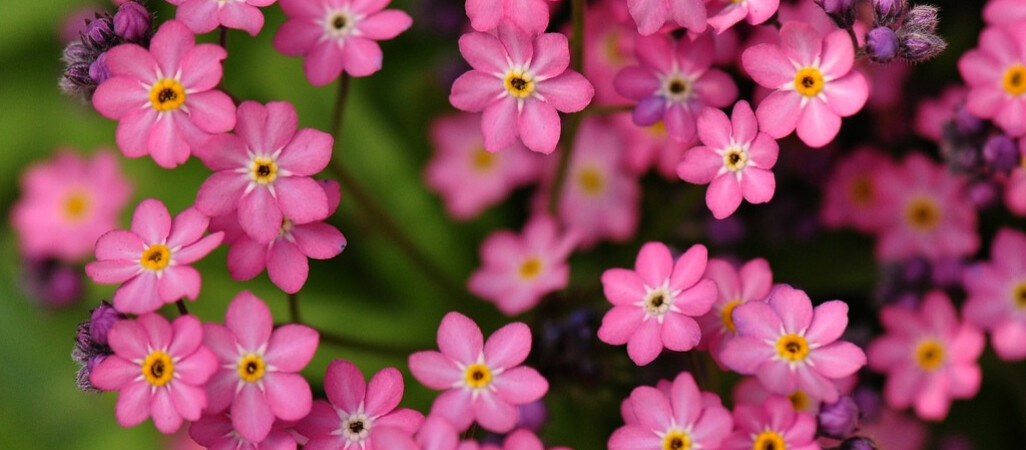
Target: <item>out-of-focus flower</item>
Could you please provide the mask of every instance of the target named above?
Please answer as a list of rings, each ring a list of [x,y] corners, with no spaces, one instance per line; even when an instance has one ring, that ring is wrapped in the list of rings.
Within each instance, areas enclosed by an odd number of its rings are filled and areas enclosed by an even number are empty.
[[[991,333],[991,341],[998,356],[1005,360],[1020,360],[1026,358],[1026,293],[1026,235],[1019,231],[1003,228],[997,234],[991,247],[991,259],[968,269],[964,276],[968,298],[962,309],[966,320]]]
[[[670,21],[695,33],[702,33],[707,27],[707,13],[705,0],[627,0],[628,9],[638,27],[637,32],[644,36],[652,35],[661,29]]]
[[[767,21],[776,13],[781,0],[715,0],[713,8],[709,11],[708,24],[718,33],[722,33],[742,20],[746,20],[750,25],[758,25]]]
[[[256,450],[295,450],[297,446],[296,439],[287,429],[286,423],[275,421],[271,430],[262,441],[251,441],[242,436],[233,426],[231,417],[228,413],[214,414],[207,413],[189,426],[188,435],[197,444],[209,449]]]
[[[866,233],[876,232],[885,222],[886,218],[881,189],[881,181],[894,177],[894,163],[884,154],[876,149],[863,147],[838,160],[826,186],[820,216],[827,227],[839,227],[847,225]]]
[[[726,450],[814,448],[816,433],[816,418],[807,412],[796,412],[790,401],[786,397],[774,396],[761,405],[741,404],[735,407],[733,417],[736,430],[724,443],[721,448]]]
[[[958,64],[961,75],[970,88],[966,106],[969,112],[978,117],[992,120],[1007,134],[1016,138],[1026,135],[1026,122],[1023,111],[1026,110],[1026,27],[988,27],[980,34],[979,46],[962,55]]]
[[[272,5],[276,0],[168,0],[168,2],[177,6],[176,18],[184,23],[193,33],[202,34],[212,31],[220,25],[228,28],[244,30],[252,36],[257,36],[264,24],[264,18],[258,7],[266,7]]]
[[[727,343],[738,334],[734,323],[732,313],[736,307],[750,301],[764,301],[769,294],[772,284],[772,274],[768,262],[761,257],[749,261],[737,269],[724,259],[714,259],[709,260],[704,277],[714,282],[718,288],[716,300],[708,313],[697,319],[702,331],[702,342],[700,348],[707,349],[715,361],[723,367],[719,357]]]
[[[480,32],[487,32],[495,30],[503,19],[530,33],[539,34],[544,32],[549,23],[549,2],[544,0],[466,0],[466,15],[470,20],[470,24],[473,29]]]

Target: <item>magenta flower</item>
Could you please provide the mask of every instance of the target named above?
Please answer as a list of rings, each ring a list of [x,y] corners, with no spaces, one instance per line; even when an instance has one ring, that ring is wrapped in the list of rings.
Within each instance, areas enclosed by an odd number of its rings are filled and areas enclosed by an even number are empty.
[[[197,421],[191,424],[188,431],[189,436],[195,443],[211,449],[238,450],[295,450],[297,446],[296,438],[288,431],[284,422],[275,421],[271,430],[263,440],[258,442],[250,441],[240,435],[233,426],[231,416],[225,412],[221,414],[205,414]]]
[[[589,5],[586,14],[586,20],[584,50],[586,56],[582,72],[595,88],[594,105],[619,105],[627,100],[616,92],[613,83],[616,73],[627,66],[635,64],[634,49],[636,31],[632,24],[626,24],[621,21],[623,4],[616,2],[600,2]]]
[[[546,447],[538,436],[530,430],[526,429],[517,429],[507,435],[501,446],[493,444],[480,444],[472,440],[465,440],[459,445],[459,450],[546,450]],[[548,447],[549,450],[571,450],[567,447]]]
[[[580,73],[568,69],[570,58],[567,36],[558,33],[530,34],[513,25],[504,22],[497,28],[497,36],[479,32],[464,34],[459,41],[460,52],[473,69],[463,74],[454,82],[449,99],[457,109],[470,112],[484,112],[481,123],[485,149],[492,152],[503,150],[511,146],[519,139],[530,150],[543,153],[554,152],[560,133],[560,123],[557,111],[568,113],[580,111],[589,104],[594,94],[594,87]]]
[[[680,178],[694,184],[710,183],[706,195],[706,203],[715,218],[722,219],[731,215],[740,205],[742,198],[753,204],[768,202],[772,198],[776,186],[775,177],[770,169],[775,165],[779,151],[776,141],[767,134],[759,131],[756,117],[748,103],[742,100],[735,104],[730,120],[721,110],[706,107],[698,118],[698,135],[704,145],[691,148],[685,154],[677,169]]]
[[[304,72],[314,86],[323,86],[338,78],[343,71],[354,77],[366,77],[382,69],[383,53],[376,41],[392,39],[413,25],[411,17],[404,12],[397,10],[382,10],[390,1],[322,0],[281,0],[279,4],[288,18],[275,35],[274,47],[286,56],[304,57]]]
[[[668,135],[665,124],[661,121],[647,127],[638,127],[629,114],[618,114],[611,118],[617,131],[624,139],[627,151],[622,152],[623,162],[632,174],[640,176],[654,168],[657,173],[667,180],[678,180],[677,168],[685,152],[698,141],[693,139],[690,143],[680,143]]]
[[[229,409],[233,428],[247,442],[262,442],[268,435],[276,418],[289,421],[301,420],[310,412],[312,395],[309,385],[299,372],[311,361],[318,344],[318,333],[309,327],[296,324],[285,325],[273,331],[272,315],[264,302],[248,291],[242,291],[229,304],[225,318],[225,326],[214,323],[204,324],[204,344],[216,354],[220,368],[207,385],[208,406],[205,412],[212,415]]]
[[[470,20],[470,24],[473,29],[480,32],[488,32],[496,29],[503,19],[532,34],[539,34],[544,32],[549,23],[549,3],[544,0],[466,0],[466,13]]]
[[[225,243],[229,245],[227,260],[229,273],[233,279],[240,281],[252,279],[266,269],[269,277],[274,284],[287,293],[297,293],[305,284],[309,271],[309,259],[325,260],[333,258],[342,252],[347,244],[346,238],[336,227],[322,221],[297,224],[287,219],[283,220],[277,235],[269,243],[259,243],[244,232],[234,212],[211,219],[210,229],[225,232]],[[328,199],[328,215],[333,214],[337,208],[340,199],[339,184],[333,181],[320,181]]]
[[[739,336],[727,343],[721,355],[721,361],[726,367],[743,374],[755,374],[767,389],[779,395],[788,395],[800,389],[811,397],[831,404],[838,398],[838,389],[831,381],[854,374],[867,360],[862,350],[850,342],[837,340],[846,329],[848,305],[838,300],[825,302],[813,309],[811,301],[805,292],[786,285],[780,285],[773,290],[766,302],[749,302],[734,309],[733,318]]]
[[[760,405],[741,404],[736,406],[733,416],[734,423],[737,428],[721,448],[725,450],[774,449],[819,450],[819,446],[815,441],[817,424],[816,417],[807,412],[796,412],[790,401],[786,397],[773,396]]]
[[[91,251],[102,234],[117,227],[118,218],[131,193],[131,188],[121,171],[113,154],[103,150],[88,160],[68,149],[61,149],[52,159],[26,168],[21,180],[21,197],[12,207],[10,223],[18,234],[21,253],[31,259],[56,258],[68,262],[80,260]]]
[[[468,288],[471,293],[493,302],[504,313],[511,316],[527,311],[536,305],[544,295],[566,287],[570,273],[567,260],[576,242],[575,235],[560,232],[558,223],[549,216],[537,216],[526,224],[521,235],[505,230],[495,232],[488,236],[481,246],[481,257],[483,266],[473,273],[468,282]]]
[[[986,23],[992,25],[1011,25],[1026,20],[1026,5],[1016,0],[988,0],[984,6],[983,11],[983,17]]]
[[[889,406],[899,409],[913,405],[917,416],[929,420],[941,420],[946,416],[953,398],[971,399],[979,391],[982,375],[977,361],[984,349],[984,334],[969,323],[960,323],[956,310],[944,292],[935,291],[926,295],[917,311],[897,306],[887,306],[881,312],[881,321],[887,333],[871,342],[868,349],[870,369],[888,374],[883,393]]]
[[[743,67],[758,84],[774,91],[758,105],[756,112],[761,129],[777,140],[797,129],[798,138],[811,147],[821,147],[832,141],[841,128],[841,118],[853,115],[863,107],[868,97],[868,85],[864,76],[857,71],[853,71],[854,51],[850,37],[845,30],[835,30],[824,37],[812,26],[802,22],[787,22],[780,30],[780,44],[758,44],[747,49],[742,55]]]
[[[310,450],[388,450],[395,448],[377,444],[375,438],[379,430],[392,428],[411,433],[415,432],[424,420],[420,413],[406,408],[396,409],[403,396],[404,387],[401,373],[395,368],[390,367],[380,370],[367,384],[360,370],[352,363],[344,360],[334,360],[327,369],[324,388],[330,403],[320,400],[316,401],[310,414],[297,425],[297,431],[310,439],[303,447]]]
[[[705,0],[628,0],[628,10],[638,26],[638,33],[644,36],[652,35],[658,31],[668,22],[672,20],[675,24],[685,28],[695,33],[700,33],[705,31],[707,15]]]
[[[388,449],[433,450],[457,450],[460,444],[459,439],[459,434],[449,421],[442,417],[433,415],[425,418],[419,428],[414,433],[395,427],[383,427],[375,431],[375,443],[379,448]]]
[[[437,340],[440,351],[422,351],[412,354],[409,359],[410,370],[416,379],[431,389],[446,390],[435,399],[430,413],[447,419],[460,431],[468,429],[475,420],[484,428],[493,432],[502,433],[512,430],[520,416],[515,406],[539,400],[548,390],[548,382],[535,369],[521,365],[530,351],[532,339],[530,329],[523,323],[515,322],[500,328],[485,343],[480,329],[470,318],[456,312],[449,312],[439,326]]]
[[[708,19],[708,25],[718,33],[722,33],[742,20],[746,20],[750,25],[758,25],[764,23],[776,13],[781,0],[714,0],[715,6],[711,9]]]
[[[762,301],[766,299],[772,286],[772,274],[768,262],[761,258],[750,260],[738,269],[725,260],[715,259],[709,260],[704,277],[714,282],[718,289],[718,294],[709,312],[697,319],[701,328],[702,336],[701,348],[707,349],[712,357],[720,365],[720,356],[727,343],[738,335],[732,314],[736,307],[751,301]]]
[[[114,307],[121,313],[140,314],[153,311],[165,304],[174,302],[185,297],[195,301],[199,293],[201,285],[200,273],[189,265],[205,256],[222,242],[223,233],[218,232],[202,237],[210,220],[194,208],[186,209],[172,220],[166,207],[158,200],[146,199],[137,206],[133,216],[131,230],[112,230],[101,236],[96,243],[96,261],[86,265],[86,273],[96,282],[102,284],[124,283],[115,291],[113,298]]]
[[[180,316],[171,323],[156,313],[147,313],[134,320],[120,320],[108,332],[108,343],[114,352],[93,369],[90,378],[92,384],[101,390],[120,391],[115,411],[119,424],[125,427],[138,425],[151,415],[157,429],[166,435],[177,431],[183,420],[197,421],[208,402],[203,386],[218,367],[214,353],[202,346],[203,330],[198,319],[189,315]]]
[[[859,231],[870,233],[878,231],[886,222],[888,217],[884,207],[886,200],[881,190],[882,185],[893,179],[900,178],[895,172],[895,165],[891,159],[877,149],[863,147],[839,159],[832,174],[828,177],[825,189],[825,197],[820,215],[825,225],[832,227],[848,225]]]
[[[211,32],[219,26],[223,26],[227,28],[244,30],[252,36],[257,36],[264,24],[264,18],[258,7],[266,7],[272,5],[276,0],[167,0],[172,4],[178,6],[175,18],[185,24],[193,33],[200,34]]]
[[[285,219],[296,225],[325,219],[328,214],[327,199],[323,188],[310,177],[324,169],[330,161],[333,139],[329,134],[309,128],[296,131],[297,119],[294,107],[286,102],[270,102],[266,107],[256,102],[246,101],[239,106],[236,134],[221,134],[211,139],[197,155],[209,169],[216,171],[201,186],[197,194],[196,209],[211,217],[236,211],[240,225],[251,238],[265,244],[277,236]]]
[[[693,39],[685,37],[676,42],[667,35],[660,35],[638,38],[634,48],[640,65],[627,67],[620,71],[614,80],[614,85],[618,93],[638,102],[633,112],[634,123],[640,126],[650,126],[662,120],[669,135],[678,142],[687,143],[693,139],[696,131],[695,114],[705,106],[726,107],[737,97],[737,87],[729,75],[720,70],[711,68],[714,55],[713,39],[709,34],[703,34]]]
[[[106,53],[106,62],[112,76],[98,87],[92,99],[95,109],[105,117],[119,121],[116,136],[116,143],[126,157],[135,158],[150,154],[158,165],[165,168],[172,168],[182,163],[213,134],[226,132],[235,127],[234,104],[226,94],[214,89],[221,81],[222,73],[221,61],[227,57],[227,52],[219,46],[212,44],[194,44],[194,36],[182,22],[173,20],[164,23],[153,36],[149,50],[135,44],[119,45]]]
[[[962,309],[964,315],[967,321],[991,333],[991,341],[998,356],[1005,360],[1014,361],[1026,358],[1026,235],[1019,231],[1003,228],[997,234],[991,247],[991,260],[977,265],[966,271],[964,278],[968,298]]]
[[[1018,26],[988,27],[980,35],[979,47],[966,52],[959,60],[959,70],[970,90],[967,96],[966,108],[969,112],[978,117],[992,120],[1006,133],[1014,137],[1026,136],[1026,29]]]
[[[780,395],[771,392],[754,376],[743,377],[734,387],[733,396],[735,405],[746,404],[761,407],[769,399]],[[803,412],[815,415],[819,413],[822,402],[818,399],[808,396],[802,389],[798,389],[786,396],[795,412]],[[857,378],[857,374],[846,379],[835,381],[837,385],[844,384],[848,379],[852,379],[852,389]],[[844,394],[851,388],[839,387],[839,393]]]
[[[609,345],[627,345],[628,356],[640,366],[650,363],[666,348],[675,351],[689,351],[700,342],[701,331],[695,319],[707,313],[717,297],[716,284],[702,277],[706,269],[707,249],[701,244],[692,245],[675,263],[666,245],[656,242],[644,244],[637,257],[634,271],[616,268],[606,270],[601,277],[606,298],[615,306],[604,315],[598,338]]]
[[[515,189],[536,181],[541,171],[541,156],[530,152],[518,142],[503,152],[490,152],[484,149],[480,115],[471,114],[438,118],[431,127],[431,138],[436,152],[423,173],[428,187],[442,196],[448,213],[459,221],[468,220],[477,216],[487,207],[502,201]]]
[[[718,399],[715,403],[704,400],[690,372],[681,372],[674,381],[668,395],[648,386],[641,386],[634,389],[629,398],[638,422],[618,428],[611,436],[607,445],[610,450],[653,450],[707,448],[718,448],[731,431],[733,424],[730,412],[720,405]]]

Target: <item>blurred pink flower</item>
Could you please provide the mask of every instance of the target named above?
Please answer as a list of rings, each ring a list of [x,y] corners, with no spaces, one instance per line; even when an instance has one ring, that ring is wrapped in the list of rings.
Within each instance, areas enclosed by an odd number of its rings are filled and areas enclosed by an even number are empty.
[[[827,227],[839,227],[847,225],[861,232],[870,233],[876,232],[886,223],[887,217],[884,206],[886,202],[881,191],[881,185],[897,176],[894,162],[882,152],[874,148],[862,147],[849,154],[842,157],[836,162],[833,173],[826,179],[825,196],[822,202],[821,219]]]
[[[502,446],[491,444],[479,444],[472,440],[465,440],[459,445],[459,450],[547,450],[571,450],[567,447],[546,447],[538,436],[533,432],[527,429],[518,429],[508,434],[503,441]]]
[[[1014,168],[1006,183],[1004,194],[1004,201],[1009,211],[1018,216],[1026,216],[1026,139],[1020,139],[1019,146],[1020,163],[1018,167]]]
[[[188,431],[189,437],[204,448],[212,449],[237,450],[294,450],[298,447],[296,440],[286,429],[286,422],[275,421],[270,431],[264,439],[256,442],[248,440],[242,436],[233,428],[231,416],[227,413],[219,414],[205,414],[198,420],[191,424]]]
[[[634,56],[634,44],[636,33],[633,28],[619,20],[612,1],[590,3],[586,13],[585,48],[584,74],[595,88],[594,104],[599,105],[621,105],[627,103],[627,99],[616,92],[613,81],[617,72],[628,65],[636,64]]]
[[[722,33],[742,20],[746,20],[750,25],[758,25],[768,20],[776,13],[781,0],[714,0],[709,12],[708,25],[718,33]]]
[[[769,294],[772,286],[772,272],[767,261],[762,258],[752,259],[737,269],[725,260],[713,258],[709,260],[704,277],[714,282],[718,289],[718,294],[709,312],[697,319],[702,331],[702,341],[699,348],[708,350],[715,361],[723,367],[719,357],[727,343],[737,335],[732,314],[735,308],[750,301],[764,301]]]
[[[646,36],[654,34],[670,21],[695,33],[702,33],[705,29],[707,16],[705,0],[627,0],[629,11],[637,25],[639,34]]]
[[[668,394],[647,386],[636,387],[631,394],[631,404],[638,422],[621,427],[614,431],[607,444],[610,450],[653,450],[703,448],[718,448],[731,432],[733,422],[730,412],[721,406],[717,397],[714,403],[707,401],[698,388],[691,374],[687,372],[681,372],[674,381]]]
[[[736,405],[746,404],[761,407],[769,398],[781,396],[769,391],[756,376],[748,376],[743,378],[734,386],[733,393],[733,398]],[[785,396],[791,404],[792,408],[796,411],[812,414],[816,414],[820,411],[821,401],[808,395],[800,389],[796,389],[795,391]],[[839,390],[842,394],[847,391],[839,386]],[[841,380],[837,380],[834,385],[839,384]],[[857,378],[856,375],[850,378]]]
[[[415,432],[408,431],[395,427],[386,427],[378,429],[375,433],[375,441],[377,445],[384,449],[429,450],[456,450],[460,444],[458,432],[449,421],[440,416],[433,415],[426,418]]]
[[[544,0],[466,0],[466,13],[470,20],[470,24],[473,29],[480,32],[487,32],[495,30],[499,25],[501,20],[505,20],[530,33],[537,34],[543,33],[549,24],[549,2]]]
[[[176,13],[176,19],[181,20],[193,33],[202,34],[215,30],[219,25],[227,28],[244,30],[252,36],[257,36],[264,24],[264,18],[258,7],[266,7],[272,5],[276,0],[166,0],[172,4],[178,6]]]
[[[966,106],[969,112],[981,118],[993,120],[1000,128],[1013,137],[1020,137],[1026,134],[1026,28],[1019,26],[1010,27],[987,27],[980,35],[979,46],[963,54],[959,60],[958,68],[969,89]]]
[[[697,133],[692,141],[683,143],[671,138],[666,129],[665,123],[661,121],[646,127],[640,127],[635,124],[630,114],[622,113],[611,116],[612,124],[625,142],[625,149],[622,156],[623,162],[630,173],[640,177],[651,169],[655,171],[667,180],[678,180],[677,167],[687,150],[698,143]]]
[[[815,443],[817,423],[816,417],[806,412],[796,412],[790,401],[786,397],[772,396],[761,405],[741,404],[736,406],[733,415],[736,430],[724,443],[721,449],[726,450],[770,449],[817,450],[821,447]]]
[[[961,309],[967,321],[991,333],[991,342],[1000,359],[1012,361],[1026,359],[1026,233],[1008,228],[1002,228],[997,234],[991,246],[991,260],[969,268],[964,275],[964,283],[968,298]]]

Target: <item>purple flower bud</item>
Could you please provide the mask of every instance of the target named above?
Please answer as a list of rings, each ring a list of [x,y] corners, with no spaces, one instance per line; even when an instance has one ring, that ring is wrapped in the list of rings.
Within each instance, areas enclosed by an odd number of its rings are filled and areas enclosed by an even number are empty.
[[[963,103],[955,108],[953,118],[955,129],[959,132],[965,135],[969,135],[977,133],[983,130],[985,124],[983,120],[977,117],[968,111]]]
[[[1019,153],[1014,140],[1010,137],[1004,134],[995,134],[987,139],[982,148],[982,154],[984,162],[994,171],[1006,173],[1018,166],[1019,160]]]
[[[874,18],[874,25],[888,27],[894,25],[904,15],[907,8],[907,4],[906,0],[873,0]]]
[[[870,439],[862,437],[855,437],[844,441],[838,448],[840,450],[877,450],[875,443]]]
[[[89,325],[89,333],[93,340],[103,345],[107,345],[107,334],[114,324],[126,317],[119,312],[109,303],[104,300],[100,306],[92,310]]]
[[[918,5],[910,9],[904,19],[902,25],[903,31],[910,32],[928,33],[933,34],[939,22],[939,9],[931,5]]]
[[[996,205],[1000,198],[1001,190],[991,180],[982,180],[973,184],[969,187],[968,196],[975,207],[979,210],[987,209]]]
[[[814,0],[816,4],[820,6],[839,28],[850,28],[855,23],[855,14],[856,0]]]
[[[900,52],[901,57],[910,62],[921,62],[932,58],[939,54],[946,48],[947,44],[942,38],[931,33],[908,32],[910,33],[903,33],[900,37]]]
[[[30,295],[41,302],[44,306],[55,307],[66,306],[80,299],[83,291],[82,274],[74,267],[55,260],[26,260],[23,266],[25,283],[24,288]]]
[[[89,22],[82,36],[82,41],[91,48],[102,51],[105,50],[115,44],[117,38],[114,32],[113,25],[113,21],[110,15],[106,14],[102,15],[98,14],[96,19]]]
[[[869,56],[873,61],[884,63],[891,61],[898,55],[899,47],[899,41],[897,36],[893,30],[887,27],[880,26],[872,29],[866,35],[866,39],[865,48]]]
[[[116,35],[127,41],[144,41],[150,33],[151,16],[148,10],[142,5],[134,1],[122,3],[113,18],[113,25]]]
[[[100,392],[100,389],[92,384],[90,378],[91,372],[106,358],[107,354],[99,354],[94,356],[82,365],[76,375],[76,384],[79,390],[90,392]]]
[[[92,64],[90,64],[88,71],[90,78],[98,85],[102,83],[112,76],[111,75],[108,65],[106,63],[106,52],[100,54]]]
[[[823,404],[820,409],[817,419],[819,433],[825,436],[839,440],[844,439],[852,435],[855,431],[857,427],[859,419],[859,410],[855,401],[851,397],[845,396],[838,399],[838,401],[831,404]]]
[[[536,401],[518,406],[519,417],[516,428],[526,428],[531,430],[537,432],[548,422],[548,411],[545,405],[542,401]]]
[[[875,422],[877,418],[883,409],[883,401],[879,391],[865,386],[860,386],[853,391],[852,396],[861,414],[862,419],[871,422]]]

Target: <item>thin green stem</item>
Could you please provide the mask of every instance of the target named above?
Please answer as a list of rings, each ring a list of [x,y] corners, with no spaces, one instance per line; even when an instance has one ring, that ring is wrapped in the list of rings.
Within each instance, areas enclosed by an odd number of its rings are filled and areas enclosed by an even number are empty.
[[[179,299],[176,303],[176,305],[180,315],[187,315],[190,313],[189,312],[183,300]]]
[[[289,305],[290,317],[291,322],[296,323],[302,323],[302,322],[299,310],[299,304],[298,293],[293,293],[288,295],[288,301]]]
[[[384,354],[405,357],[419,349],[409,348],[404,346],[400,346],[377,343],[343,336],[314,327],[313,327],[320,335],[320,342],[345,348],[350,348],[376,354]]]
[[[350,82],[350,78],[347,73],[343,73],[340,79],[339,88],[331,125],[331,133],[337,142],[341,134],[341,129],[347,102]]]
[[[228,30],[226,26],[221,25],[219,28],[219,45],[227,50],[227,40]]]
[[[558,215],[559,200],[565,183],[575,139],[584,113],[577,113],[570,117],[563,135],[567,137],[561,151],[556,173],[548,201],[548,210],[551,215]],[[573,34],[569,42],[571,59],[571,66],[574,71],[583,72],[584,62],[584,51],[586,0],[571,0],[571,17]]]

